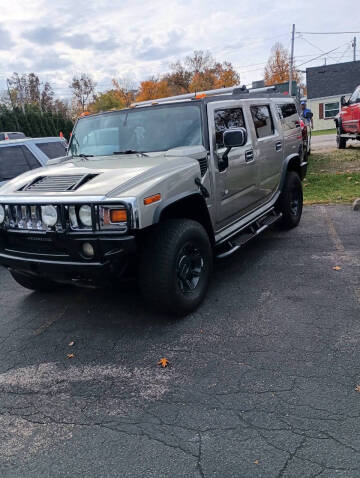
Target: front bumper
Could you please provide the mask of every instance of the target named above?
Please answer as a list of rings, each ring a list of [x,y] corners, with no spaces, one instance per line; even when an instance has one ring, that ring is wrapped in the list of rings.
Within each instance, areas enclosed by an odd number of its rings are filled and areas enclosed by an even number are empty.
[[[136,240],[134,236],[127,236],[116,234],[103,234],[99,233],[85,234],[61,234],[55,233],[37,234],[2,231],[0,235],[0,264],[10,269],[48,278],[54,281],[100,285],[111,280],[115,276],[123,275],[136,252]],[[87,242],[93,246],[95,253],[93,258],[89,259],[83,255],[82,245]]]

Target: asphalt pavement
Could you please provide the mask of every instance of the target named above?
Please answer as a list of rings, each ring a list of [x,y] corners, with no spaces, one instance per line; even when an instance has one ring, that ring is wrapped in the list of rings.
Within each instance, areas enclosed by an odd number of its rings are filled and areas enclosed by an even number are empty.
[[[347,206],[306,206],[300,227],[287,232],[274,228],[228,259],[217,262],[209,294],[197,312],[181,320],[159,316],[148,309],[132,284],[103,291],[65,289],[55,294],[30,293],[16,284],[5,269],[0,270],[0,477],[116,477],[127,478],[196,477],[287,478],[334,477],[355,478],[360,476],[360,353],[360,214]],[[168,358],[170,365],[163,369],[157,364],[161,357]]]
[[[334,134],[330,134],[326,135],[312,135],[311,142],[311,148],[313,152],[317,151],[321,151],[332,150],[337,148],[336,141],[336,135]],[[353,144],[355,144],[354,141]]]

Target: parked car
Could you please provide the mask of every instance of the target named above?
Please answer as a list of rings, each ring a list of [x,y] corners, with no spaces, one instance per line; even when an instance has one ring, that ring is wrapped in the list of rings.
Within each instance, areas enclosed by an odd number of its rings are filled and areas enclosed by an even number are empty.
[[[337,131],[337,147],[340,149],[344,149],[348,140],[360,140],[360,84],[355,90],[347,102],[344,95],[341,98],[341,110],[335,118],[335,123]]]
[[[0,132],[0,141],[15,139],[21,139],[26,138],[25,134],[21,132]]]
[[[7,267],[15,280],[23,286],[33,290],[47,291],[56,289],[60,282],[93,287],[113,285],[124,275],[136,273],[143,296],[150,304],[177,315],[184,315],[196,309],[207,293],[214,256],[226,258],[278,220],[285,229],[298,226],[302,212],[303,197],[301,181],[306,174],[307,164],[304,160],[300,121],[293,99],[265,91],[250,92],[237,87],[197,93],[133,104],[131,108],[82,117],[77,122],[70,142],[68,156],[41,170],[28,172],[9,182],[0,191],[0,263]]]
[[[27,171],[38,168],[47,164],[48,160],[61,156],[65,156],[67,144],[65,140],[57,137],[45,137],[41,138],[27,138],[15,140],[11,140],[0,142],[0,185],[9,180]]]

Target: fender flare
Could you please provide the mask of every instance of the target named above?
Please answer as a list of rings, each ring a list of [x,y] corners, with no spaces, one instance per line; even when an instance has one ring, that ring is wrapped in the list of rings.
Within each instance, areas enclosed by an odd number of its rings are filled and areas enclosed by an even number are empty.
[[[156,209],[154,213],[153,220],[153,224],[159,223],[161,215],[164,210],[171,205],[176,203],[183,199],[193,196],[195,197],[196,196],[202,199],[203,199],[203,197],[201,193],[197,191],[186,191],[161,202]]]
[[[302,165],[301,160],[298,154],[295,153],[290,155],[284,160],[281,176],[279,188],[280,191],[282,191],[285,181],[286,175],[288,171],[288,167],[290,162],[291,161],[295,158],[296,158],[298,162],[299,170],[301,170]]]

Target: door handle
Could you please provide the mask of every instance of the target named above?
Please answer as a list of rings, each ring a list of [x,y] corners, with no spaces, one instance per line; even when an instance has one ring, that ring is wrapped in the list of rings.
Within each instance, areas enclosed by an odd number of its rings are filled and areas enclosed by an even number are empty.
[[[276,151],[281,151],[282,147],[282,143],[283,142],[279,141],[277,143],[276,141],[275,148],[276,146]]]
[[[245,153],[245,160],[246,162],[250,162],[254,160],[254,152],[251,148],[251,150],[247,150]]]

